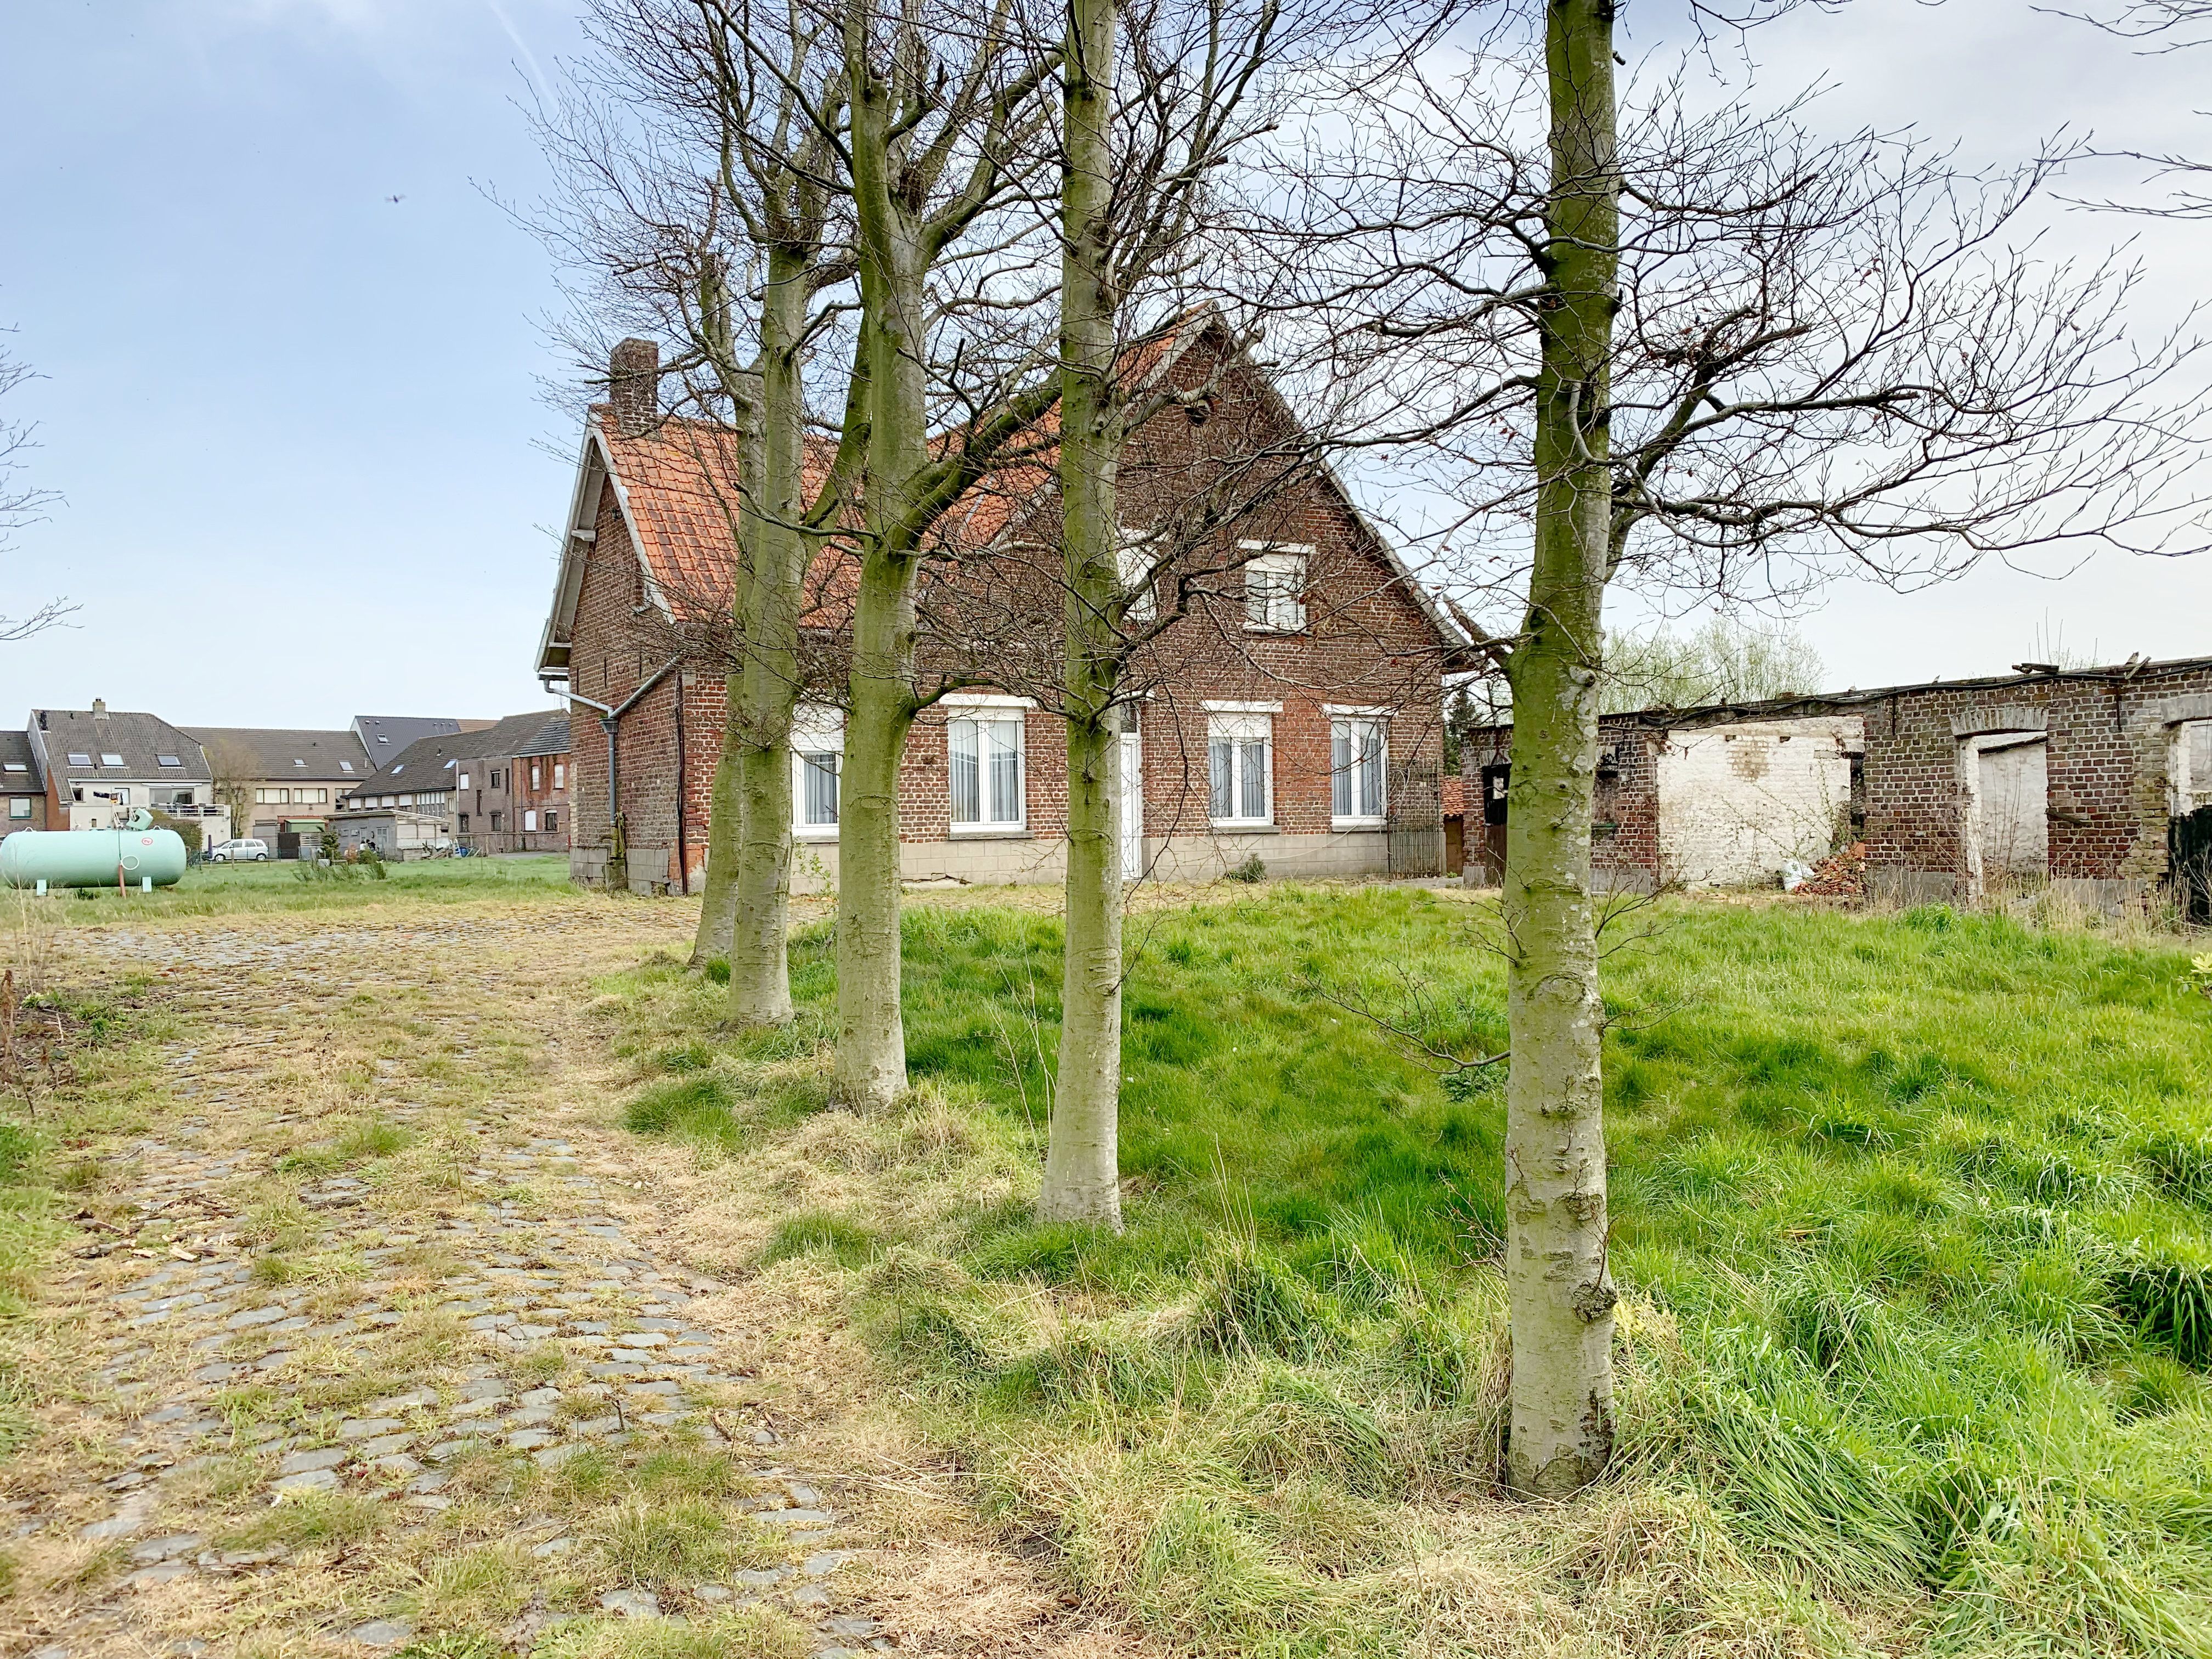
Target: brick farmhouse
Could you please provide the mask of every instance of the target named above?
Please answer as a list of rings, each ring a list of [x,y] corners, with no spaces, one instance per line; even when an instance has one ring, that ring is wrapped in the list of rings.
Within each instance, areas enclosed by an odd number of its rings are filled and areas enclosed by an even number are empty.
[[[2212,658],[1922,684],[1691,710],[1648,710],[1601,720],[1592,858],[1597,877],[1610,886],[1772,884],[1785,860],[1814,861],[1851,839],[1866,842],[1869,891],[1907,901],[1978,897],[1990,891],[2049,883],[2094,908],[2110,909],[2178,878],[2181,897],[2203,911],[2205,853],[2212,850]],[[1468,792],[1482,825],[1469,828],[1469,860],[1493,876],[1502,866],[1510,727],[1489,726],[1469,733],[1462,749]]]
[[[1123,866],[1176,878],[1212,876],[1258,857],[1270,872],[1319,875],[1437,872],[1443,859],[1439,794],[1442,676],[1457,637],[1407,569],[1325,470],[1310,465],[1249,507],[1213,520],[1203,556],[1157,561],[1158,584],[1139,606],[1166,605],[1142,708],[1123,722]],[[699,644],[729,605],[738,470],[725,429],[659,415],[651,342],[617,348],[616,402],[588,411],[558,579],[537,664],[544,680],[570,697],[574,726],[573,870],[580,882],[604,883],[619,829],[628,885],[638,890],[694,890],[702,878],[711,781],[726,725],[725,653]],[[918,718],[905,750],[900,799],[905,877],[988,884],[1060,879],[1066,826],[1066,742],[1059,718],[1034,691],[1055,675],[1060,597],[1045,574],[1058,564],[1057,508],[1048,465],[1035,462],[956,511],[964,554],[933,579],[940,616],[988,588],[1027,591],[1036,602],[975,624],[956,663],[937,649],[940,696]],[[1263,374],[1211,327],[1189,326],[1175,341],[1164,371],[1191,393],[1135,434],[1124,462],[1123,538],[1140,549],[1176,508],[1161,480],[1222,477],[1256,429],[1285,453],[1297,434]],[[821,672],[805,689],[793,735],[795,884],[803,889],[836,878],[840,673]],[[836,573],[817,562],[808,627],[831,647],[842,634]]]

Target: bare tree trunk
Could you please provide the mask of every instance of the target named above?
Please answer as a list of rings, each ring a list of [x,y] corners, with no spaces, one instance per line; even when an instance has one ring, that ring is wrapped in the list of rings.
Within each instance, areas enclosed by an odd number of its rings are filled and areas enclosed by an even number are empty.
[[[871,549],[864,562],[855,623],[851,717],[846,732],[841,790],[836,951],[839,1033],[834,1085],[839,1099],[860,1109],[879,1109],[891,1104],[907,1085],[901,989],[898,781],[905,741],[912,723],[913,597],[910,576]]]
[[[1059,472],[1063,505],[1068,811],[1061,1033],[1046,1167],[1038,1208],[1042,1218],[1119,1229],[1118,1104],[1121,1030],[1121,879],[1118,826],[1119,734],[1110,724],[1120,665],[1116,487],[1120,433],[1113,393],[1115,298],[1105,282],[1111,152],[1109,127],[1118,9],[1116,0],[1067,0],[1063,80],[1066,150],[1062,184],[1061,411]]]
[[[904,742],[915,715],[915,585],[919,566],[912,544],[912,496],[927,456],[926,392],[920,341],[927,255],[915,245],[908,216],[893,197],[887,89],[864,74],[856,74],[851,100],[851,137],[861,304],[858,362],[868,436],[861,498],[865,520],[853,629],[850,704],[841,781],[836,959],[839,1037],[834,1084],[838,1098],[860,1110],[887,1108],[906,1085],[901,989],[898,777]],[[865,54],[858,12],[849,22],[851,61],[858,64]]]
[[[693,972],[702,970],[709,961],[729,958],[737,908],[736,867],[742,833],[738,818],[742,807],[738,786],[739,744],[735,678],[730,683],[724,734],[711,786],[705,876],[701,914],[688,969]]]
[[[745,453],[754,475],[746,483],[746,505],[752,520],[752,568],[744,623],[744,653],[739,678],[743,747],[738,757],[737,791],[742,802],[730,953],[729,1015],[739,1025],[781,1024],[793,1018],[787,943],[793,824],[790,732],[799,690],[799,623],[806,568],[814,544],[800,524],[805,406],[799,355],[807,318],[809,259],[803,250],[786,245],[770,249],[761,311],[760,438]]]
[[[1604,595],[1611,542],[1611,490],[1605,412],[1618,263],[1612,0],[1548,0],[1546,37],[1551,105],[1548,292],[1540,305],[1541,359],[1534,453],[1538,485],[1534,559],[1523,642],[1511,654],[1514,719],[1504,912],[1512,950],[1507,984],[1510,1051],[1505,1159],[1512,1374],[1507,1479],[1522,1494],[1555,1498],[1588,1485],[1607,1462],[1614,1435],[1610,1346],[1616,1297],[1608,1273],[1601,1059],[1602,1028],[1589,859]]]

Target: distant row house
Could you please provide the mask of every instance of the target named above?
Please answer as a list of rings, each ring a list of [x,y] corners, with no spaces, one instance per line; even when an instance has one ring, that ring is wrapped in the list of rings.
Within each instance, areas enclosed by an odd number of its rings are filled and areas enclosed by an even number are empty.
[[[465,747],[473,760],[469,785],[406,793],[408,816],[415,817],[416,794],[467,796],[424,811],[419,834],[353,834],[352,846],[372,841],[393,856],[465,847],[481,852],[566,852],[566,720],[556,712],[499,720],[363,715],[340,729],[201,727],[186,730],[149,713],[112,711],[97,698],[89,710],[36,709],[23,732],[0,731],[0,836],[22,830],[105,829],[141,808],[152,810],[195,846],[210,848],[234,836],[264,842],[271,858],[314,857],[336,822],[361,823],[397,803],[384,790],[418,745]]]
[[[372,847],[383,856],[400,858],[448,850],[484,853],[565,852],[568,849],[568,717],[559,709],[511,717],[461,732],[428,733],[399,750],[372,776],[341,795],[335,810],[335,828],[342,851]]]

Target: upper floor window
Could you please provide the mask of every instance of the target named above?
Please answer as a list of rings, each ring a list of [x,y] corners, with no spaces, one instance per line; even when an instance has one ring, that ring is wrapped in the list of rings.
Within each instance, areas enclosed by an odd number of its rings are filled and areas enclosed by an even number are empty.
[[[89,767],[92,763],[90,752],[71,751],[66,757],[70,764]]]
[[[1309,548],[1247,542],[1240,545],[1244,550],[1261,550],[1244,567],[1246,628],[1256,630],[1289,633],[1304,630],[1308,621],[1304,599],[1308,578]]]
[[[1024,720],[1019,708],[994,709],[957,716],[949,722],[948,740],[951,820],[955,830],[1012,830],[1025,824],[1024,753]]]
[[[1332,820],[1339,827],[1381,824],[1385,818],[1388,752],[1388,720],[1381,716],[1346,715],[1332,718]]]
[[[1150,534],[1123,527],[1118,532],[1116,544],[1118,580],[1127,598],[1124,615],[1127,621],[1141,623],[1152,621],[1158,616],[1156,560],[1160,556],[1158,539]]]
[[[541,770],[539,763],[532,762],[530,768],[530,787],[533,792],[541,788]]]
[[[10,797],[9,817],[13,819],[29,819],[32,812],[32,798],[26,796]]]
[[[835,836],[839,817],[839,775],[842,746],[842,714],[835,709],[802,709],[797,712],[792,732],[794,831],[823,840]]]
[[[1210,817],[1216,825],[1260,825],[1272,823],[1272,715],[1263,713],[1215,713],[1209,716],[1209,760]]]
[[[100,763],[106,767],[119,767],[125,764],[124,757],[120,753],[103,751],[100,756]]]
[[[565,787],[565,763],[556,761],[553,766],[553,787],[556,791]]]

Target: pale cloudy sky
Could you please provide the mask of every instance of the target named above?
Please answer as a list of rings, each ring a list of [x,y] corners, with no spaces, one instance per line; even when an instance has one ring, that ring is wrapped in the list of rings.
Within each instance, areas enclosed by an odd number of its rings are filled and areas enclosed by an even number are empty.
[[[0,323],[43,377],[15,394],[10,412],[40,422],[33,479],[64,496],[0,562],[0,613],[16,614],[58,592],[82,602],[78,629],[0,648],[0,720],[36,706],[151,708],[184,724],[338,725],[356,712],[494,715],[544,704],[529,670],[554,570],[547,527],[563,514],[574,426],[540,400],[541,379],[565,372],[539,328],[555,299],[543,250],[501,216],[485,189],[529,197],[543,176],[514,100],[576,43],[568,0],[0,0],[10,136],[0,155]],[[1766,84],[1832,83],[1823,117],[1838,126],[1916,125],[1991,161],[2017,159],[2063,125],[2126,148],[2211,147],[2212,53],[2151,58],[2014,0],[1856,0],[1833,14],[1808,9],[1756,40]],[[2176,565],[2108,557],[2063,578],[1990,567],[1937,592],[1904,599],[1844,586],[1804,623],[1839,686],[1997,671],[2029,653],[2042,625],[2106,657],[2212,653],[2212,558]],[[2076,248],[2133,235],[2156,274],[2143,299],[2148,325],[2205,294],[2212,230],[2059,214],[2051,234]],[[1656,14],[1630,14],[1641,46]]]

